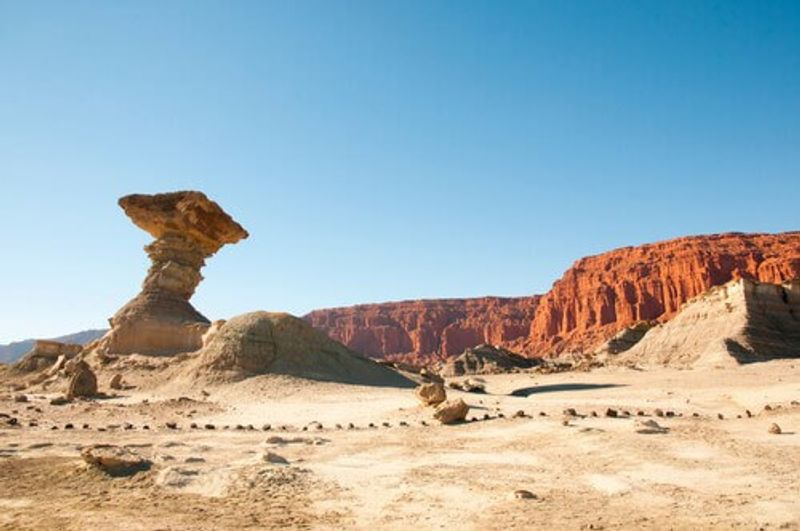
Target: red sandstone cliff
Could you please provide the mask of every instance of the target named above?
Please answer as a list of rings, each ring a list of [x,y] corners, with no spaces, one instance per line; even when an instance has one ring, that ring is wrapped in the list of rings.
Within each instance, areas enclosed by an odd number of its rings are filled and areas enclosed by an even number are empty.
[[[326,332],[332,337],[360,353],[370,356],[414,363],[421,363],[459,354],[466,348],[482,343],[503,344],[527,338],[539,296],[514,298],[487,297],[483,298],[426,300],[364,305],[313,311],[305,317],[313,326]]]
[[[620,330],[640,320],[667,320],[689,299],[734,278],[743,277],[770,282],[780,282],[800,277],[800,231],[777,234],[727,234],[688,237],[635,247],[628,247],[578,260],[544,297],[457,299],[371,304],[311,312],[305,319],[353,349],[367,355],[417,363],[461,353],[464,349],[484,342],[502,345],[532,356],[571,351],[588,351]]]
[[[749,234],[731,233],[715,235],[687,237],[636,247],[628,247],[578,260],[542,299],[522,350],[530,355],[569,351],[587,351],[625,327],[642,320],[669,320],[683,303],[715,286],[723,284],[734,278],[744,277],[769,282],[780,282],[800,277],[800,231],[777,234]]]

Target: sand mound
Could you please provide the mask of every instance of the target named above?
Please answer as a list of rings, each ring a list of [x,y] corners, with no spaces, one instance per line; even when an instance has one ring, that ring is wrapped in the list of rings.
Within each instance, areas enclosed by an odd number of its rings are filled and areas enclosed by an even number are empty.
[[[677,367],[731,365],[781,358],[800,358],[800,280],[784,285],[762,283],[741,279],[711,290],[687,303],[673,319],[649,330],[639,342],[617,358],[620,363],[642,365],[665,365]]]
[[[526,358],[505,349],[484,344],[473,348],[468,348],[460,355],[449,359],[441,363],[437,368],[437,372],[443,376],[456,376],[480,374],[493,374],[512,371],[520,369],[530,368],[538,364],[540,360]]]
[[[391,369],[359,355],[314,329],[305,321],[285,313],[254,312],[235,317],[226,322],[199,353],[188,369],[189,377],[212,382],[238,381],[251,376],[267,374],[289,375],[308,379],[365,385],[413,387],[414,383]]]

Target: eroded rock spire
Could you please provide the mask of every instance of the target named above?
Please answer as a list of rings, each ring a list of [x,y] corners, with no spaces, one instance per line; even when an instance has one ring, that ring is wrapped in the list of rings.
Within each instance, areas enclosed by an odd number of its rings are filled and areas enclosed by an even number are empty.
[[[156,239],[145,248],[152,262],[139,294],[122,308],[110,319],[111,331],[103,338],[101,345],[109,353],[170,354],[195,350],[202,345],[201,337],[211,322],[191,306],[189,300],[203,277],[200,272],[207,258],[216,253],[223,245],[235,243],[248,237],[248,233],[213,201],[197,190],[177,192],[151,195],[136,194],[123,197],[119,200],[120,206],[136,225],[150,234]]]

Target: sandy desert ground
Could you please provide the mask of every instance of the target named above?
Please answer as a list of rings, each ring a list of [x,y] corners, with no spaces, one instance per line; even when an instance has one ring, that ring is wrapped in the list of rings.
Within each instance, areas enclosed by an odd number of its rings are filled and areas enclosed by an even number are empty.
[[[581,529],[800,529],[800,361],[784,360],[724,369],[638,371],[621,368],[547,375],[528,373],[487,376],[487,395],[447,391],[470,404],[469,423],[439,426],[408,389],[350,386],[271,376],[253,378],[236,385],[177,390],[175,385],[122,391],[115,398],[50,405],[49,395],[28,394],[29,402],[14,402],[9,394],[0,404],[0,475],[0,529],[258,529],[262,528],[361,529],[505,529],[514,528]],[[152,460],[152,468],[126,477],[111,477],[86,465],[80,458],[81,447],[101,442],[123,446]],[[652,419],[668,430],[664,433],[639,434],[634,426],[643,419]],[[286,459],[288,465],[264,460],[268,452]],[[514,497],[518,488],[535,494],[533,500]],[[767,432],[773,422],[783,428],[780,436]],[[564,416],[566,408],[574,408],[578,416]],[[609,407],[618,413],[617,418],[605,416]],[[178,430],[165,427],[166,422],[177,422]]]

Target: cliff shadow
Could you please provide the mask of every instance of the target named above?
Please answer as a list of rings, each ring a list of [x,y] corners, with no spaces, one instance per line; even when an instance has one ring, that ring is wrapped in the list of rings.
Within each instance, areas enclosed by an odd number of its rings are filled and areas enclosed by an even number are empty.
[[[577,383],[566,383],[562,384],[557,384],[526,387],[517,389],[508,394],[511,396],[526,397],[535,394],[570,391],[577,391],[601,389],[607,388],[626,387],[626,384],[599,384]]]

